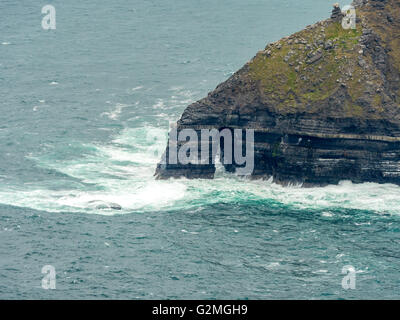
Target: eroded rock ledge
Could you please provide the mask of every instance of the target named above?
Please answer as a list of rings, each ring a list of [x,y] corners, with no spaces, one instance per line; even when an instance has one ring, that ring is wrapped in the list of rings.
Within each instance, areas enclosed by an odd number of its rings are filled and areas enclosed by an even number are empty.
[[[238,128],[255,130],[255,165],[252,178],[272,178],[279,183],[301,183],[305,186],[335,184],[342,180],[351,180],[356,183],[365,181],[400,184],[400,0],[358,0],[354,2],[357,13],[357,29],[342,29],[339,13],[335,8],[331,18],[312,25],[297,33],[269,45],[225,82],[221,84],[205,98],[187,107],[177,124],[178,131],[187,128],[198,130],[207,129]],[[201,165],[193,164],[183,165],[166,163],[157,165],[156,176],[160,179],[183,177],[192,178],[213,178],[215,170],[214,165]],[[236,165],[225,166],[228,171],[234,172]]]

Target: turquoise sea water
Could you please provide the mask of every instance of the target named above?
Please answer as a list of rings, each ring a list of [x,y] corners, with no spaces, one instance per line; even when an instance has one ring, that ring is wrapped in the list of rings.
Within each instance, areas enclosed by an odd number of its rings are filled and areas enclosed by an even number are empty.
[[[203,97],[219,83],[227,78],[267,44],[330,15],[332,0],[239,0],[55,1],[1,0],[0,8],[0,299],[75,299],[110,298],[123,299],[309,299],[400,298],[400,186],[366,183],[358,186],[345,181],[338,186],[304,189],[295,186],[283,188],[270,181],[248,181],[226,173],[219,167],[214,181],[155,181],[152,174],[165,146],[169,122],[177,119],[188,104]],[[50,3],[56,7],[57,30],[46,31],[41,28],[41,7]],[[43,265],[53,265],[56,270],[56,290],[44,290],[41,286]],[[342,289],[342,267],[352,265],[356,270],[356,290]],[[120,204],[121,210],[107,209],[110,204]]]

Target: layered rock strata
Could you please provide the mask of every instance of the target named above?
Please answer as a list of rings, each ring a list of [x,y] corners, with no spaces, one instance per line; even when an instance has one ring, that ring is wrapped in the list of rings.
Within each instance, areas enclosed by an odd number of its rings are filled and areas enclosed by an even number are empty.
[[[203,129],[254,129],[254,169],[251,176],[255,178],[273,178],[278,184],[300,183],[305,186],[335,184],[342,180],[350,180],[357,183],[369,181],[374,182],[400,184],[400,0],[356,0],[354,4],[357,16],[355,29],[344,29],[341,22],[343,13],[335,5],[331,18],[307,27],[299,32],[268,45],[238,71],[203,99],[187,107],[177,124],[177,131],[190,128],[199,132]],[[213,178],[216,168],[210,159],[209,165],[199,163],[179,164],[161,163],[157,166],[156,175],[159,179],[184,177],[189,178]],[[229,171],[234,173],[238,166],[235,162],[224,166]],[[165,155],[169,153],[168,146]]]

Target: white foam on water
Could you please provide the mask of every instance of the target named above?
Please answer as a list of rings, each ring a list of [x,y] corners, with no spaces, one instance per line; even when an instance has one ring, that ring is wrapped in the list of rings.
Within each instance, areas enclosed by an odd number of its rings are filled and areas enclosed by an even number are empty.
[[[157,103],[153,105],[153,108],[156,109],[163,109],[165,106],[164,100],[162,99],[158,99]]]
[[[102,116],[106,116],[110,119],[113,120],[117,120],[119,117],[121,113],[124,108],[129,107],[129,105],[120,103],[117,103],[112,111],[106,112],[104,112],[100,115]]]
[[[144,88],[143,86],[138,86],[136,87],[131,89],[132,93],[133,92],[140,90]]]
[[[335,215],[333,213],[329,212],[323,212],[322,215],[324,217],[332,217]]]
[[[183,107],[184,107],[192,103],[196,100],[196,93],[192,91],[186,89],[182,86],[175,86],[177,87],[172,87],[168,90],[173,92],[173,94],[168,101],[167,104],[169,108],[172,107],[174,108],[178,106]]]
[[[151,127],[144,128],[126,129],[110,143],[103,145],[80,145],[84,149],[92,150],[92,152],[83,156],[77,155],[77,159],[56,161],[51,157],[29,157],[41,167],[54,170],[96,187],[95,189],[82,187],[65,190],[53,190],[51,186],[30,184],[16,187],[12,190],[5,188],[0,188],[0,203],[48,211],[74,211],[104,214],[116,214],[148,209],[155,210],[168,207],[185,196],[186,185],[181,182],[157,181],[153,177],[155,167],[166,143],[167,131]],[[121,206],[122,210],[107,209],[107,204]],[[105,208],[101,210],[96,205],[101,201]]]
[[[118,204],[121,208],[123,213],[131,211],[145,209],[156,210],[167,206],[183,197],[186,189],[184,185],[179,183],[169,184],[154,182],[150,182],[131,186],[127,183],[122,183],[118,188],[115,184],[111,190],[96,192],[81,192],[76,194],[64,196],[59,199],[59,203],[66,207],[72,207],[79,211],[84,209],[101,214],[115,214],[119,211],[111,209],[105,211],[100,209],[96,206],[90,208],[90,204],[97,201],[100,201],[106,204]]]
[[[61,183],[66,189],[59,190],[60,181],[41,183],[28,183],[18,186],[0,186],[0,203],[52,212],[82,212],[109,215],[156,210],[186,209],[191,210],[215,203],[239,203],[243,201],[261,201],[268,205],[282,205],[298,209],[322,211],[321,215],[327,219],[336,216],[330,211],[338,208],[367,210],[380,214],[400,214],[400,186],[388,184],[383,185],[372,183],[354,184],[346,180],[339,184],[324,187],[304,188],[298,186],[284,187],[276,184],[271,180],[249,180],[226,172],[220,163],[216,163],[217,170],[214,180],[192,180],[184,179],[161,181],[154,179],[155,168],[166,146],[168,130],[148,126],[139,128],[127,128],[108,143],[97,145],[71,145],[91,152],[76,155],[74,159],[55,159],[51,156],[30,157],[38,166],[59,172],[74,179],[78,179],[81,183]]]

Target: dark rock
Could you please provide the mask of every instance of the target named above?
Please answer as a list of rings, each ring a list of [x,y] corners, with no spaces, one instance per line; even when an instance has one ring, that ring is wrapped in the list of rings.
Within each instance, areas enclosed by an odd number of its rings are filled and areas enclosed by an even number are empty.
[[[335,21],[341,20],[343,17],[343,15],[340,8],[339,4],[334,4],[331,16],[331,19]]]
[[[400,38],[400,27],[399,22],[400,0],[356,0],[357,14],[361,22],[357,31],[350,30],[337,40],[334,46],[328,45],[330,51],[308,53],[298,49],[296,42],[307,45],[316,41],[323,25],[325,33],[340,25],[339,8],[334,9],[331,19],[296,34],[292,45],[296,55],[292,61],[299,61],[294,69],[289,67],[277,50],[279,42],[267,48],[271,53],[269,58],[262,54],[258,55],[203,99],[192,104],[186,108],[177,124],[178,131],[189,128],[199,131],[203,129],[254,129],[254,154],[255,164],[252,178],[266,178],[273,177],[275,182],[283,184],[301,183],[305,186],[335,184],[342,180],[350,180],[356,183],[368,181],[400,184],[400,44],[395,40]],[[183,177],[192,178],[213,178],[216,166],[209,164],[158,164],[156,171],[157,178],[162,179]],[[239,167],[238,163],[223,165],[228,172],[235,172]],[[393,22],[382,22],[382,14],[390,13],[393,17]],[[275,63],[274,68],[269,68],[269,63]],[[300,69],[301,61],[307,61]],[[282,67],[275,68],[280,62]],[[168,146],[165,155],[169,153]]]
[[[320,60],[322,57],[323,56],[321,52],[317,52],[313,54],[312,54],[306,62],[308,64],[312,64]]]
[[[330,40],[326,41],[324,44],[324,48],[325,50],[329,50],[333,48],[334,46],[333,42]]]
[[[119,204],[115,203],[107,202],[100,200],[94,200],[89,202],[89,206],[99,210],[122,210],[122,208]]]

